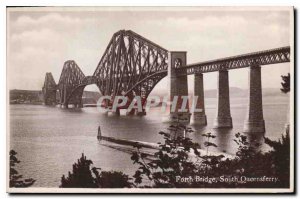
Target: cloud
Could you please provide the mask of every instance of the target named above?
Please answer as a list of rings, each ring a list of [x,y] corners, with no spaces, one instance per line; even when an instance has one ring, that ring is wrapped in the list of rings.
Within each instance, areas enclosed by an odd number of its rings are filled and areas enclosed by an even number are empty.
[[[10,83],[10,88],[31,89],[40,89],[46,72],[52,72],[56,81],[58,81],[64,60],[74,59],[86,75],[92,75],[113,33],[121,29],[131,29],[141,35],[170,50],[182,50],[187,51],[188,63],[203,61],[288,45],[290,41],[289,34],[290,29],[289,22],[289,14],[285,12],[214,12],[154,12],[128,12],[113,11],[105,12],[34,12],[27,11],[23,12],[10,12],[8,24],[9,35],[8,40],[8,67]],[[247,79],[243,79],[245,72],[235,70],[232,74],[231,85],[247,88]],[[215,88],[217,73],[208,74],[210,81],[205,82],[207,88]],[[277,70],[275,65],[270,74],[278,76],[289,70],[287,66]],[[264,82],[265,87],[272,87],[272,81]],[[165,89],[165,84],[159,84],[156,89]],[[193,84],[190,81],[191,89]],[[14,76],[19,78],[10,78]]]
[[[9,42],[11,49],[12,54],[18,53],[22,53],[23,49],[29,47],[34,47],[37,51],[41,50],[46,49],[50,52],[55,51],[56,46],[63,46],[63,39],[62,35],[50,29],[42,29],[38,30],[30,30],[24,31],[18,34],[13,34],[10,38]],[[65,48],[61,48],[62,50]]]
[[[57,13],[47,13],[47,12],[43,15],[38,17],[34,15],[33,16],[23,15],[22,15],[15,20],[11,25],[11,30],[17,32],[29,30],[37,30],[46,28],[50,29],[54,31],[75,31],[82,28],[87,24],[89,24],[92,20],[88,18],[81,18],[72,16],[64,15]]]

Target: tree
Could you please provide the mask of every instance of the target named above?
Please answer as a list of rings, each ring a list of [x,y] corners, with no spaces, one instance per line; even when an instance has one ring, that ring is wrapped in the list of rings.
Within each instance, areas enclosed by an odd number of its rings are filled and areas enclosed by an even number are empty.
[[[101,168],[91,167],[93,163],[90,159],[89,161],[83,153],[81,157],[77,162],[73,164],[73,168],[72,173],[70,172],[68,173],[68,177],[62,176],[60,188],[118,188],[131,187],[132,183],[130,183],[130,178],[126,175],[121,172],[113,171],[101,171]]]
[[[191,182],[183,182],[177,179],[179,175],[182,178],[189,178],[189,176],[194,176],[199,169],[200,152],[198,150],[200,144],[194,142],[184,134],[192,132],[193,130],[177,122],[175,124],[170,126],[168,133],[164,132],[159,132],[164,138],[164,143],[159,143],[159,151],[154,154],[155,159],[146,162],[147,155],[141,152],[139,146],[136,146],[137,152],[133,153],[131,158],[134,164],[139,164],[140,166],[133,176],[135,180],[136,186],[145,187],[167,188],[182,187],[193,187],[195,183]],[[144,185],[148,181],[148,185]]]
[[[164,143],[159,145],[159,150],[155,153],[155,157],[147,159],[147,155],[142,153],[139,146],[136,146],[137,150],[132,156],[133,163],[140,166],[134,175],[134,182],[137,187],[172,188],[258,188],[284,188],[289,187],[289,170],[290,166],[289,155],[289,136],[283,136],[281,141],[275,141],[265,138],[265,143],[271,146],[274,149],[265,153],[257,150],[259,143],[249,142],[247,136],[240,133],[236,133],[234,141],[238,146],[235,157],[231,158],[226,158],[222,155],[214,155],[209,153],[209,147],[217,147],[213,140],[216,136],[211,133],[202,134],[207,139],[204,143],[205,150],[201,155],[198,149],[200,145],[193,142],[190,138],[180,135],[179,132],[184,131],[190,131],[184,125],[174,125],[169,128],[170,132],[159,132],[164,138]],[[239,180],[235,181],[221,181],[221,176],[231,179],[235,178],[240,179],[245,176],[251,178],[264,177],[277,177],[278,181],[250,181],[244,182]],[[213,183],[209,180],[196,181],[195,179],[189,180],[197,176],[206,176],[217,180]],[[178,180],[177,176],[184,181]]]
[[[283,81],[281,84],[282,86],[281,90],[283,93],[287,93],[290,92],[290,74],[289,72],[287,76],[283,76],[283,74],[281,77]]]
[[[29,187],[34,184],[35,180],[31,178],[26,179],[22,180],[23,176],[15,169],[16,165],[20,163],[21,161],[18,160],[16,156],[17,154],[17,152],[13,150],[10,150],[9,154],[10,158],[10,162],[9,181],[9,185],[10,187],[21,188]]]
[[[61,183],[60,187],[65,188],[96,188],[97,186],[91,172],[90,167],[93,163],[91,160],[87,160],[83,153],[81,157],[76,163],[73,164],[72,174],[71,172],[68,173],[68,177],[67,178],[63,175],[61,179]]]
[[[119,171],[101,171],[99,174],[98,170],[101,170],[94,167],[93,169],[92,169],[96,177],[96,185],[97,183],[98,187],[105,188],[129,188],[133,186],[133,185],[131,182],[131,178],[127,177],[129,176]]]
[[[273,141],[268,138],[265,138],[265,143],[269,145],[269,146],[273,148],[273,150],[268,152],[268,155],[272,157],[273,167],[275,171],[276,175],[278,175],[281,180],[280,183],[279,181],[281,187],[289,187],[290,183],[289,184],[290,172],[290,138],[288,130],[285,135],[283,134],[281,138],[277,141]]]

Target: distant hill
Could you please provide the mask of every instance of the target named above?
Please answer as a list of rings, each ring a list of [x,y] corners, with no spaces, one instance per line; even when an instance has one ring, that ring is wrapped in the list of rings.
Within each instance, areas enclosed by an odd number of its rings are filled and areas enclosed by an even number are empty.
[[[25,104],[42,104],[43,102],[43,94],[41,90],[23,90],[15,89],[9,91],[9,95],[10,103],[13,104],[20,104],[18,103]],[[83,96],[83,103],[86,104],[92,104],[97,102],[100,96],[100,93],[91,91],[84,91]]]
[[[9,95],[10,103],[14,104],[14,103],[18,104],[16,103],[36,104],[42,104],[43,102],[43,95],[41,90],[19,90],[15,89],[9,91]]]
[[[235,98],[240,98],[247,97],[249,92],[248,89],[243,89],[236,87],[230,87],[230,97]],[[286,96],[285,94],[281,92],[279,88],[263,88],[262,92],[263,96]],[[205,98],[216,98],[217,96],[217,89],[209,89],[204,91]],[[162,97],[166,95],[166,92],[160,91],[155,91],[150,95],[157,95],[161,97]],[[190,96],[193,92],[194,91],[189,91],[189,94]]]
[[[230,97],[247,97],[248,95],[248,91],[246,90],[235,87],[230,87]],[[205,93],[204,94],[206,98],[216,98],[217,96],[217,89],[212,89],[208,90],[205,90]]]
[[[235,87],[230,87],[230,97],[236,98],[240,98],[247,97],[248,95],[249,90],[247,89],[243,89]],[[280,91],[280,89],[274,88],[263,88],[262,91],[262,95],[265,96],[286,96],[285,94]],[[205,90],[205,97],[210,98],[216,98],[217,96],[217,89],[212,89],[210,90]]]
[[[289,96],[286,94],[282,93],[280,89],[274,88],[266,88],[261,92],[263,92],[263,96]]]
[[[15,90],[10,90],[10,103],[17,103],[38,104],[42,104],[43,102],[43,95],[41,90],[21,90],[13,89]],[[91,91],[84,91],[83,96],[83,104],[92,104],[97,102],[100,96],[101,96],[99,92]],[[230,97],[233,98],[243,98],[248,96],[248,90],[235,87],[230,87]],[[263,96],[287,96],[278,89],[276,88],[263,88]],[[205,98],[216,98],[217,96],[217,89],[208,89],[210,90],[205,90]],[[161,98],[165,96],[167,92],[154,91],[156,92],[151,93],[151,95],[156,95],[161,97]],[[190,91],[189,94],[191,95],[193,92]]]
[[[90,100],[93,99],[93,101],[97,102],[100,97],[101,96],[99,92],[91,91],[84,91],[82,98],[83,96],[83,98],[90,99]]]

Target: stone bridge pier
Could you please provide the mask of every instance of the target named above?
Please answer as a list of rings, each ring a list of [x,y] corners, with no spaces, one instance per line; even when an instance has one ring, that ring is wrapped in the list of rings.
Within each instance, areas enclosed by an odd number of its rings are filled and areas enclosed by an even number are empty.
[[[67,92],[66,85],[62,86],[65,88],[60,92],[62,92],[61,99],[61,104],[62,108],[68,108],[67,97]]]
[[[220,70],[218,76],[218,87],[217,96],[218,100],[217,105],[217,114],[216,118],[214,122],[214,128],[231,128],[232,126],[232,119],[230,109],[230,103],[229,90],[229,86],[228,71],[226,70]]]
[[[169,97],[170,95],[170,100],[172,103],[170,109],[170,114],[169,119],[170,121],[174,121],[174,119],[182,120],[183,121],[190,122],[190,119],[189,104],[188,100],[183,100],[182,96],[188,96],[188,86],[187,75],[181,75],[183,74],[178,75],[176,72],[176,69],[186,66],[186,52],[184,51],[170,51],[168,57],[168,74],[170,86],[170,90]],[[176,99],[177,97],[177,101],[176,103]]]
[[[195,103],[195,108],[201,111],[195,111],[193,114],[193,124],[200,125],[207,125],[207,118],[205,112],[205,106],[204,93],[203,74],[201,73],[197,73],[194,77],[194,95],[196,98],[196,96],[198,97],[197,101],[192,102]],[[195,99],[194,97],[194,101]]]
[[[265,123],[263,117],[261,75],[261,70],[260,66],[290,62],[290,46],[283,47],[218,59],[191,64],[187,65],[187,52],[183,51],[169,51],[138,34],[130,30],[120,30],[114,34],[98,64],[96,69],[92,76],[85,76],[74,60],[68,60],[64,63],[58,84],[56,84],[51,73],[46,73],[45,81],[43,86],[44,102],[46,105],[57,104],[67,108],[69,104],[78,107],[82,107],[82,93],[85,86],[92,84],[96,84],[102,94],[106,96],[114,96],[119,95],[124,92],[128,97],[138,96],[146,98],[161,79],[168,75],[169,85],[169,98],[172,104],[169,114],[170,122],[174,118],[179,119],[183,119],[185,123],[190,123],[190,112],[188,98],[188,75],[195,75],[195,86],[194,95],[198,97],[197,102],[193,102],[196,109],[193,116],[193,124],[206,125],[207,121],[204,102],[203,73],[218,72],[217,111],[216,117],[212,125],[216,128],[232,128],[232,120],[230,108],[229,87],[228,70],[234,70],[249,67],[249,100],[246,118],[244,122],[244,132],[265,132]],[[146,115],[145,110],[134,110],[127,112],[127,115]],[[119,115],[120,111],[129,107],[125,106],[116,110],[113,114]],[[102,104],[107,108],[111,108],[111,104],[107,102]],[[59,101],[56,97],[57,89],[59,94]]]
[[[248,108],[245,122],[244,123],[244,132],[259,133],[264,133],[265,131],[265,125],[263,117],[262,96],[261,74],[261,67],[258,65],[253,65],[249,67],[249,95]]]

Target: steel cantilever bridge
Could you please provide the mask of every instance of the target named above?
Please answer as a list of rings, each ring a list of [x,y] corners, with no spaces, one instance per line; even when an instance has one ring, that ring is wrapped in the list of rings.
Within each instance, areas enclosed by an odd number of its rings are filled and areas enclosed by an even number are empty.
[[[226,76],[224,81],[223,75],[224,71],[241,68],[266,65],[279,63],[290,62],[290,47],[284,47],[257,52],[219,59],[192,64],[186,64],[186,52],[170,51],[141,36],[130,30],[120,30],[113,35],[93,75],[91,76],[85,76],[78,65],[73,60],[65,61],[58,84],[56,84],[51,73],[46,74],[43,90],[45,104],[59,104],[67,108],[70,103],[80,108],[82,105],[82,96],[85,86],[96,83],[102,95],[113,96],[111,97],[122,95],[132,99],[136,96],[140,96],[144,102],[157,83],[162,79],[169,74],[171,81],[171,95],[182,95],[187,94],[187,75],[195,74],[195,86],[197,81],[203,86],[203,73],[214,72],[219,71],[219,83],[225,84],[225,92],[222,91],[222,87],[218,89],[219,96],[226,97]],[[194,92],[201,96],[203,93],[203,87]],[[221,99],[217,107],[227,106]],[[58,89],[59,96],[55,97]],[[260,70],[259,72],[259,81],[260,83]]]

